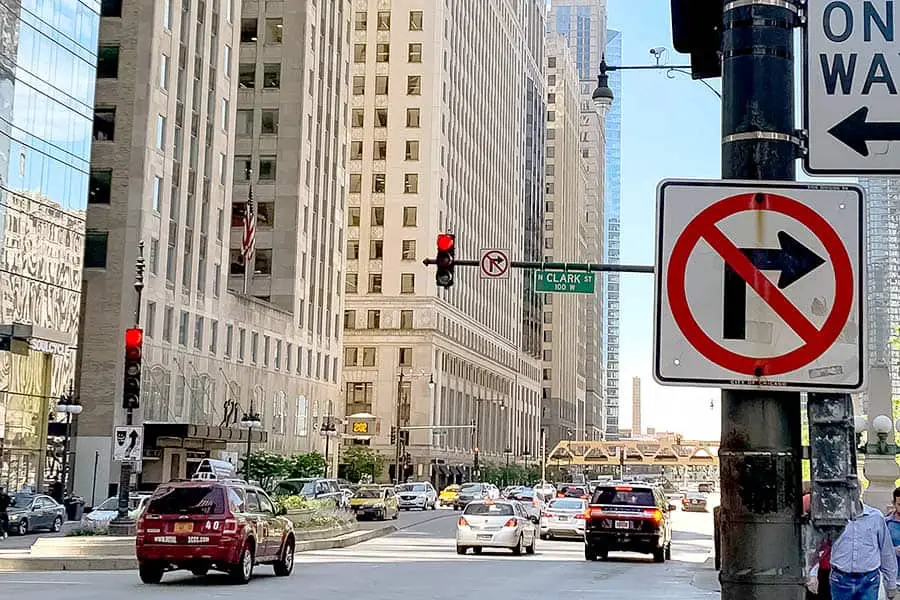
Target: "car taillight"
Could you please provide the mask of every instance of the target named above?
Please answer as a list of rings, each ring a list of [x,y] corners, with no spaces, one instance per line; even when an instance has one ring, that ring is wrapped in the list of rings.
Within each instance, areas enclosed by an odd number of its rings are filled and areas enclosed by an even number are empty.
[[[541,515],[541,517],[546,518],[551,518],[552,516],[550,513],[546,512],[542,512]]]
[[[643,511],[644,516],[648,517],[654,521],[655,523],[659,523],[662,519],[662,511],[658,509],[654,509],[652,510],[647,510]]]
[[[238,521],[234,519],[226,519],[224,522],[222,532],[223,530],[223,534],[232,534],[237,533],[238,527]]]
[[[516,527],[518,524],[518,520],[515,518],[511,518],[505,523],[504,527]]]
[[[557,495],[558,498],[564,498],[565,496],[566,495],[562,492],[558,492]]]
[[[585,513],[577,513],[574,518],[577,520],[586,519],[588,518],[588,515]]]
[[[580,499],[587,500],[588,498],[588,496],[586,495],[582,495],[581,494]]]
[[[595,519],[604,517],[604,511],[600,508],[590,508],[587,514],[589,519]]]
[[[461,516],[458,521],[458,526],[469,526],[469,524],[465,518]]]

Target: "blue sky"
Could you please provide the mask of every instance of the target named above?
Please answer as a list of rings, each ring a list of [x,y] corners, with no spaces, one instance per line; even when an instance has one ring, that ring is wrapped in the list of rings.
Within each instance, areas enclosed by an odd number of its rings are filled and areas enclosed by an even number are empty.
[[[655,240],[655,196],[657,182],[667,178],[719,179],[720,173],[720,101],[707,87],[683,74],[669,80],[664,71],[626,71],[622,76],[623,95],[615,101],[622,102],[622,170],[621,175],[622,263],[652,264]],[[623,274],[621,279],[620,426],[630,428],[632,376],[639,376],[642,381],[642,416],[644,427],[678,431],[689,437],[714,440],[719,438],[719,391],[714,389],[661,387],[653,382],[651,373],[652,349],[653,278],[648,275]],[[654,64],[649,48],[668,47],[667,62],[672,65],[689,63],[689,57],[678,54],[672,50],[669,0],[609,0],[608,26],[623,33],[623,65]],[[708,80],[718,89],[719,80]],[[710,399],[715,399],[714,408],[710,409]]]

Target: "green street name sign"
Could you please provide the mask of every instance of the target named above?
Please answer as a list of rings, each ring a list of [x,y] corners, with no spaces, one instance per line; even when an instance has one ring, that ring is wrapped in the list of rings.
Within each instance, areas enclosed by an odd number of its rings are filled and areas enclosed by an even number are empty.
[[[535,291],[545,293],[577,293],[590,294],[595,292],[595,272],[555,271],[539,270],[535,272]]]

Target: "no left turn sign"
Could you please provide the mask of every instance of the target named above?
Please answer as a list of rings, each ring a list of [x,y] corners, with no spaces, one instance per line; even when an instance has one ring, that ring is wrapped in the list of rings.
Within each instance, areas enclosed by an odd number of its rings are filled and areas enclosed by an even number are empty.
[[[658,226],[654,375],[661,384],[740,388],[755,387],[807,390],[856,390],[862,388],[864,375],[863,268],[862,192],[858,187],[768,183],[704,182],[666,182],[660,184]]]

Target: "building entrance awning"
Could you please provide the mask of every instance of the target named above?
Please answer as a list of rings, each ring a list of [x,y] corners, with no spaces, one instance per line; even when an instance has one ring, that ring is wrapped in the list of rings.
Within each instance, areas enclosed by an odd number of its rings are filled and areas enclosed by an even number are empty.
[[[267,442],[267,432],[258,430],[249,430],[236,427],[227,427],[187,424],[182,423],[144,423],[144,430],[145,445],[156,446],[161,438],[191,440],[214,443],[246,443],[251,435],[250,441],[255,444]]]

